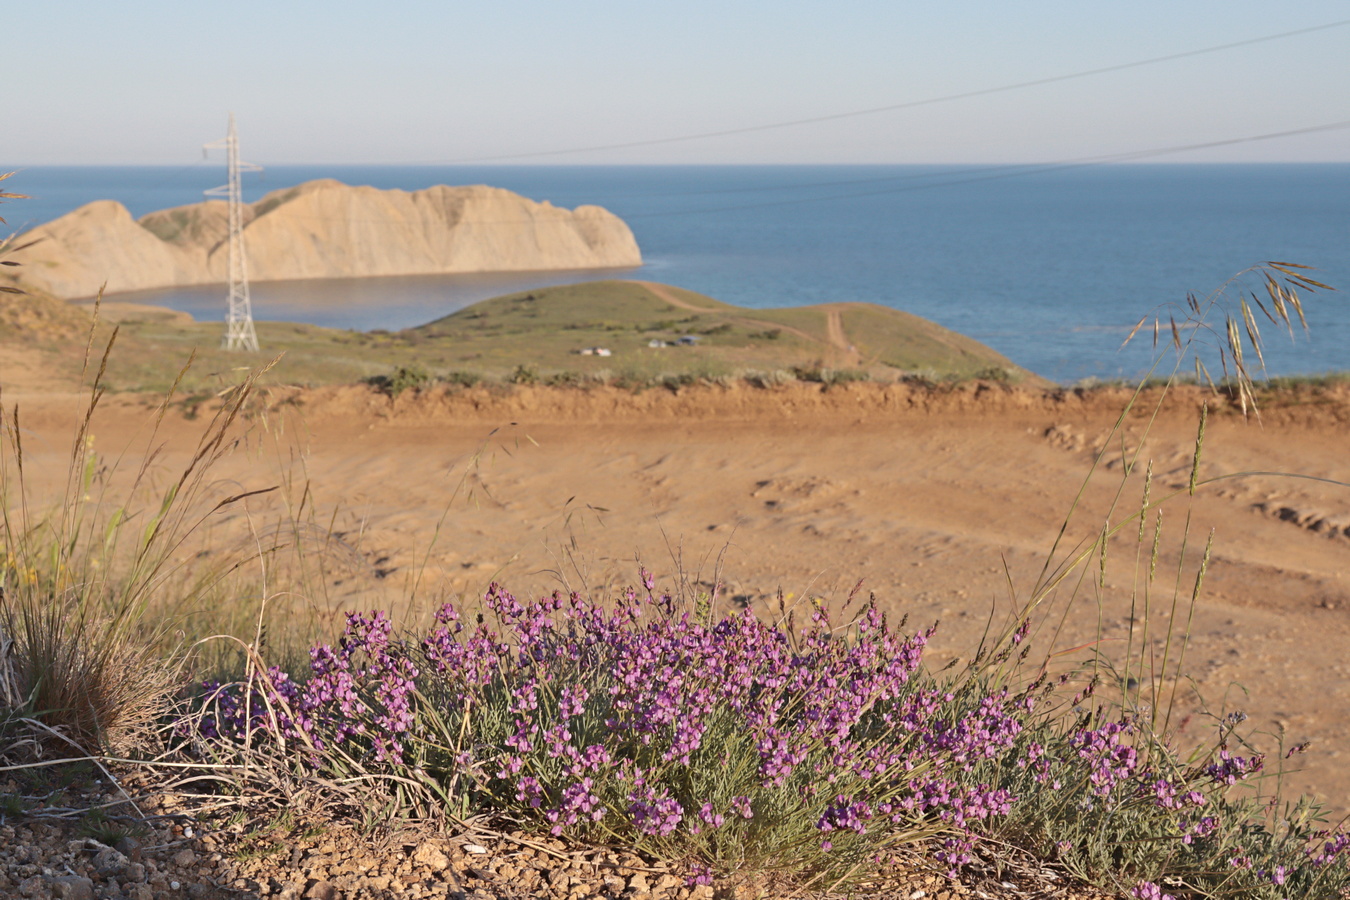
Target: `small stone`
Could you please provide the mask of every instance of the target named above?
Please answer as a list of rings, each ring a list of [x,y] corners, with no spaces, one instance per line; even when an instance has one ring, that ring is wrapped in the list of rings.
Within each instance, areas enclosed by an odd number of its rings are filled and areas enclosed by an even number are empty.
[[[153,900],[153,892],[149,885],[142,883],[129,885],[126,889],[126,895],[129,900]]]
[[[33,898],[37,897],[42,893],[49,893],[45,891],[46,885],[44,879],[38,875],[32,875],[19,883],[18,888],[18,892],[22,897],[29,898]]]
[[[102,876],[119,875],[129,866],[130,860],[125,854],[111,847],[103,846],[94,856],[92,861],[95,868]]]
[[[305,894],[306,900],[338,900],[339,893],[336,887],[332,884],[324,880],[320,880],[313,883]]]
[[[414,863],[438,872],[447,867],[450,861],[447,855],[434,843],[430,841],[423,841],[416,849],[412,858]]]
[[[145,867],[141,862],[133,862],[126,866],[122,874],[125,880],[132,883],[142,883],[146,881],[147,875]]]
[[[682,879],[672,874],[667,873],[660,876],[656,881],[653,887],[654,891],[664,891],[679,888],[682,884]]]
[[[171,860],[174,865],[181,869],[192,866],[196,860],[196,855],[191,849],[183,849],[174,854]]]
[[[632,892],[645,893],[651,890],[646,874],[642,872],[637,872],[630,877],[628,884],[628,890]]]
[[[51,888],[53,897],[57,900],[95,900],[93,882],[88,878],[80,876],[63,876],[51,879]]]
[[[134,838],[129,836],[125,836],[116,842],[114,848],[133,862],[140,863],[142,856],[142,846],[140,842]]]

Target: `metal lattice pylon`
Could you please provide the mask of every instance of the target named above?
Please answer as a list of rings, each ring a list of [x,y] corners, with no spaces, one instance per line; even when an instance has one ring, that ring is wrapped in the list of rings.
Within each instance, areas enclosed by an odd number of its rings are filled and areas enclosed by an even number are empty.
[[[227,137],[222,140],[205,145],[206,149],[224,147],[227,152],[228,184],[204,192],[207,197],[226,197],[228,208],[228,288],[226,330],[221,346],[228,350],[242,350],[257,351],[259,347],[252,317],[247,262],[242,233],[242,199],[240,173],[244,171],[262,171],[260,166],[240,161],[234,113],[230,113]]]

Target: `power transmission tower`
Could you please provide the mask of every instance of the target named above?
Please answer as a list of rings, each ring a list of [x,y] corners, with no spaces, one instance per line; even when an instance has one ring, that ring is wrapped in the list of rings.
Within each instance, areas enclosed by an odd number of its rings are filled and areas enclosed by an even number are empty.
[[[207,197],[226,197],[228,209],[228,269],[227,328],[221,344],[224,349],[257,351],[259,347],[252,317],[247,262],[243,241],[242,202],[240,173],[244,171],[262,171],[260,166],[240,161],[234,113],[230,113],[227,138],[204,145],[204,150],[223,147],[227,150],[228,184],[204,192]]]

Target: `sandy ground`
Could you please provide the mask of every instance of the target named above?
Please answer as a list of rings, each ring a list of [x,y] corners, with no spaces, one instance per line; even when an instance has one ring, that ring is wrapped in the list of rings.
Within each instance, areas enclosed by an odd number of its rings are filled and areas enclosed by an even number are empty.
[[[270,393],[271,411],[254,417],[206,490],[214,497],[281,483],[283,490],[234,505],[214,515],[204,530],[210,554],[234,553],[286,512],[280,498],[308,493],[302,516],[316,530],[338,535],[327,604],[353,606],[405,601],[415,577],[421,598],[476,595],[495,578],[521,596],[562,587],[598,591],[635,582],[638,559],[664,582],[720,583],[723,601],[772,613],[780,591],[790,605],[816,596],[838,603],[860,579],[887,611],[919,627],[941,620],[933,658],[969,657],[991,615],[999,625],[1030,594],[1062,523],[1127,394],[1052,395],[973,385],[937,395],[908,387],[795,385],[772,390],[708,388],[632,393],[528,388],[387,398],[360,387]],[[1215,543],[1183,667],[1213,708],[1244,709],[1258,728],[1314,743],[1289,785],[1322,794],[1338,811],[1350,805],[1350,693],[1345,656],[1350,625],[1350,490],[1318,482],[1261,475],[1219,482],[1164,506],[1161,552],[1151,593],[1153,637],[1167,623],[1175,583],[1182,584],[1177,628],[1184,629],[1196,567],[1211,527]],[[1266,411],[1260,424],[1220,409],[1208,419],[1201,477],[1246,471],[1291,472],[1350,483],[1350,394]],[[1110,546],[1104,572],[1094,557],[1075,597],[1070,578],[1042,607],[1051,623],[1067,608],[1057,664],[1085,658],[1089,641],[1117,658],[1143,642],[1142,594],[1153,513],[1139,567],[1136,525],[1127,524]],[[1123,486],[1119,439],[1108,447],[1101,471],[1082,497],[1059,554],[1138,511],[1144,460],[1153,461],[1153,497],[1187,486],[1200,394],[1171,403],[1154,424],[1134,477]],[[30,359],[3,362],[6,406],[20,405],[29,493],[54,495],[83,399]],[[96,447],[129,472],[154,445],[160,484],[185,463],[210,415],[189,418],[177,407],[151,440],[145,398],[109,397],[93,425]],[[1147,423],[1135,416],[1124,427],[1123,446],[1136,447]],[[1204,717],[1183,719],[1179,742],[1204,733]],[[1188,516],[1191,536],[1184,559],[1179,549]]]

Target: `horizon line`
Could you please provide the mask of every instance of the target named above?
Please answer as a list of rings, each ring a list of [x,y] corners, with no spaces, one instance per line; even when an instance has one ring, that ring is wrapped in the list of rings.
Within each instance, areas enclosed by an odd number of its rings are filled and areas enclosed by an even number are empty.
[[[1063,160],[1027,161],[1020,162],[988,160],[963,162],[634,162],[594,163],[471,163],[288,161],[264,163],[264,167],[319,166],[392,167],[429,169],[536,168],[715,168],[862,167],[952,167],[1017,166],[1038,167],[1061,164]],[[1096,166],[1240,166],[1285,165],[1350,165],[1350,160],[1244,160],[1186,161],[1138,159],[1100,162]],[[53,168],[176,168],[181,169],[218,168],[218,165],[194,164],[185,165],[169,162],[20,163],[0,163],[0,172],[19,172],[32,169]]]

